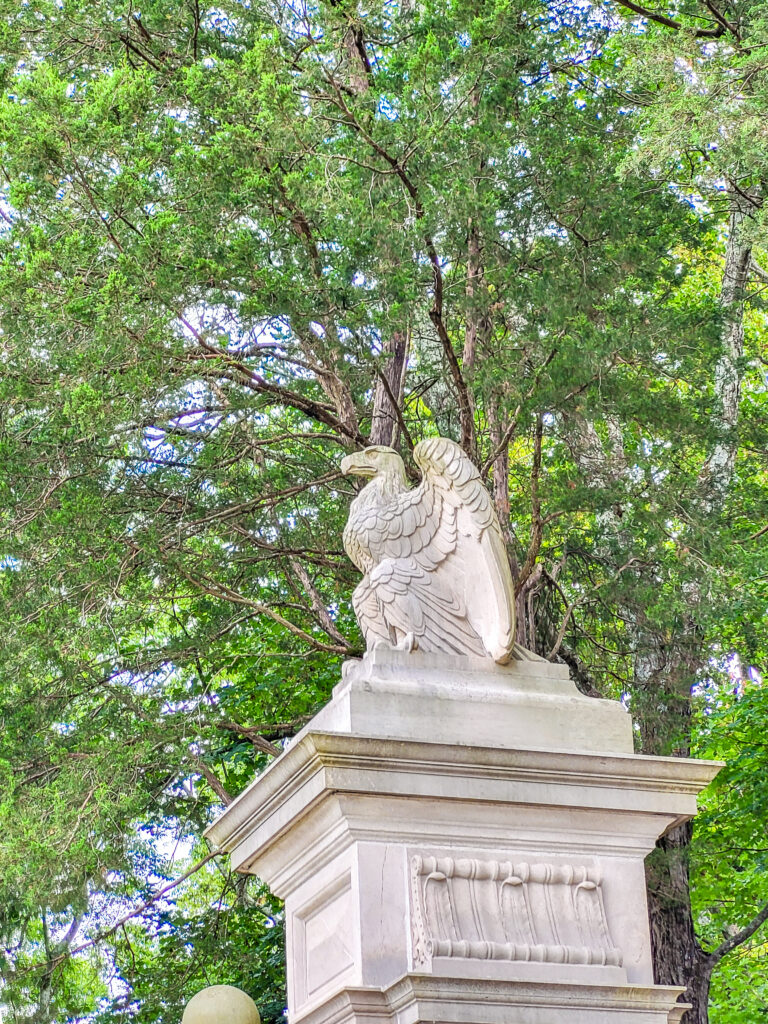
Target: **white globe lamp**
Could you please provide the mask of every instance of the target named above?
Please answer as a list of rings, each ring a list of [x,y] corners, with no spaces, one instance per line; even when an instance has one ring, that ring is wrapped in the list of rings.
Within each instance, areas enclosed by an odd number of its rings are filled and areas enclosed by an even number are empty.
[[[260,1015],[254,1002],[246,993],[235,987],[227,985],[215,985],[197,992],[186,1006],[182,1019],[182,1024],[260,1024]]]

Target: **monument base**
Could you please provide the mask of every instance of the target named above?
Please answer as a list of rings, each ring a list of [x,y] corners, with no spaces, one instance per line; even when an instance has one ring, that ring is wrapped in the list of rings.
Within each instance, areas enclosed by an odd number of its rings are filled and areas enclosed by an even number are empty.
[[[344,989],[300,1017],[302,1024],[405,1024],[619,1024],[677,1024],[690,1004],[676,1002],[682,989],[669,987],[600,987],[559,983],[554,991],[551,984],[516,983],[492,981],[465,981],[420,975],[407,975],[387,989]]]
[[[720,768],[714,762],[635,756],[629,716],[620,704],[579,695],[564,669],[528,655],[503,668],[488,661],[379,650],[348,666],[330,704],[306,726],[283,755],[231,805],[206,833],[212,843],[230,852],[234,869],[259,875],[286,904],[289,1015],[293,1024],[359,1021],[405,1024],[658,1024],[678,1021],[686,1006],[676,1002],[682,991],[653,985],[643,860],[660,834],[696,813],[696,795]]]
[[[345,662],[342,680],[334,689],[331,702],[318,713],[306,729],[466,745],[481,742],[488,746],[629,753],[633,751],[632,719],[619,702],[583,696],[570,679],[567,665],[555,665],[518,647],[512,664],[501,666],[488,659],[380,649],[369,652],[361,662]]]

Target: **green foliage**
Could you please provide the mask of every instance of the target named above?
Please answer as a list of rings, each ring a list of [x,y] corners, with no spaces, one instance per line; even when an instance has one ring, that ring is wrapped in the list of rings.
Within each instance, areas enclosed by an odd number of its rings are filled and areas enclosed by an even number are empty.
[[[233,982],[253,994],[267,1023],[283,1012],[281,912],[266,892],[211,861],[161,898],[153,897],[198,858],[202,830],[328,698],[344,659],[362,651],[349,600],[356,578],[340,539],[353,486],[337,470],[343,452],[365,443],[387,412],[406,460],[412,443],[439,432],[461,440],[482,468],[501,515],[520,592],[520,641],[568,664],[583,690],[628,700],[644,752],[725,755],[730,767],[709,801],[692,854],[696,920],[708,950],[768,900],[757,833],[764,796],[759,753],[765,712],[756,683],[731,702],[723,664],[766,664],[765,304],[762,293],[765,78],[761,5],[739,0],[737,42],[696,38],[697,4],[680,4],[681,29],[621,20],[608,7],[509,0],[305,5],[227,0],[213,7],[151,0],[139,10],[88,0],[0,2],[0,295],[0,608],[3,618],[0,720],[0,1004],[8,1021],[122,1020],[178,1022],[184,1002],[203,984]],[[721,962],[712,996],[719,1024],[760,1018],[759,938]],[[729,212],[737,191],[752,197],[738,241],[756,267],[744,292],[723,300]],[[744,344],[723,370],[730,324],[744,322]],[[729,372],[737,379],[736,424],[724,414]],[[396,341],[407,346],[406,374],[396,377]],[[711,467],[724,451],[729,469],[714,485]],[[703,694],[691,718],[691,685]]]
[[[697,822],[697,843],[694,848],[695,906],[702,941],[711,951],[749,923],[765,904],[768,890],[768,849],[765,842],[768,754],[765,738],[768,709],[768,694],[753,680],[717,687],[718,698],[706,700],[700,725],[697,755],[726,761],[726,765],[708,791],[707,798]],[[768,987],[765,983],[766,936],[761,931],[724,960],[715,975],[711,1000],[711,1020],[716,1024],[740,1024],[749,1020],[759,1020],[768,1009]],[[749,992],[748,1002],[742,995]]]

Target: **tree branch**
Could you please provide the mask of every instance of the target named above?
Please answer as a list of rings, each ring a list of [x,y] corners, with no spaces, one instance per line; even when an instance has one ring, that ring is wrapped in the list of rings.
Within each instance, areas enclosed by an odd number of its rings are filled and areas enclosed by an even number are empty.
[[[318,622],[328,635],[338,643],[346,645],[346,640],[336,626],[325,605],[320,594],[306,569],[298,558],[290,555],[289,560],[291,567],[305,589]]]
[[[28,970],[47,970],[58,965],[67,958],[75,955],[93,947],[123,927],[127,922],[143,913],[152,906],[160,899],[196,873],[215,857],[223,855],[223,851],[217,849],[212,851],[177,878],[160,889],[147,900],[122,917],[114,924],[108,928],[100,931],[91,939],[86,942],[58,954],[49,962],[31,966]]]
[[[485,477],[492,465],[508,446],[511,439],[516,429],[523,402],[528,401],[536,391],[542,373],[554,358],[559,348],[555,346],[549,353],[537,371],[533,382],[514,411],[512,418],[505,430],[499,442],[494,448],[491,454],[485,461],[481,469],[481,476]],[[559,333],[558,338],[562,337],[563,332]]]
[[[255,749],[274,757],[278,757],[284,752],[281,748],[272,743],[260,734],[258,727],[247,727],[231,722],[219,723],[218,728],[225,730],[246,739],[253,745]]]
[[[712,952],[706,955],[713,967],[726,955],[752,937],[768,918],[768,903],[766,903],[750,922],[733,936],[726,940]]]
[[[541,513],[541,503],[538,486],[541,467],[543,432],[543,417],[541,412],[537,418],[534,445],[533,462],[531,476],[531,498],[532,514],[531,537],[525,561],[523,565],[518,579],[515,584],[516,593],[519,594],[531,575],[540,549],[543,535],[543,521]]]
[[[212,770],[200,759],[196,757],[195,764],[196,770],[204,777],[206,781],[225,806],[227,806],[232,802],[233,798],[226,789]]]
[[[317,402],[307,397],[268,381],[226,351],[210,344],[201,332],[195,328],[184,315],[175,310],[174,315],[188,330],[199,346],[199,352],[192,351],[187,358],[221,361],[225,367],[217,367],[215,371],[218,375],[257,392],[271,396],[276,404],[296,409],[339,432],[362,446],[366,446],[368,439],[353,426],[345,423],[331,411],[332,406]]]
[[[176,570],[190,582],[211,596],[226,600],[249,607],[271,619],[316,649],[327,653],[348,654],[354,653],[354,649],[347,644],[326,644],[313,637],[309,633],[263,603],[244,596],[221,582],[215,581],[203,575],[196,577],[177,565]]]
[[[375,362],[374,367],[380,384],[390,406],[394,413],[401,431],[406,442],[412,452],[414,443],[401,409],[399,399],[395,396],[385,371]],[[372,444],[386,443],[386,439],[376,437],[375,433],[377,422],[376,409],[375,407],[370,438]],[[405,372],[405,361],[399,368],[395,363],[395,375],[402,386]],[[379,399],[378,388],[374,405],[381,409],[382,403]],[[379,417],[383,419],[383,413],[379,410]],[[395,438],[389,437],[389,443]]]
[[[629,0],[613,0],[619,5],[630,10],[643,17],[669,28],[680,30],[684,28],[681,22],[672,19],[662,14],[650,10]],[[718,21],[717,27],[712,29],[697,29],[694,34],[696,38],[719,38],[726,30],[722,22]]]
[[[434,242],[429,232],[424,231],[422,236],[433,274],[433,300],[429,315],[439,339],[448,364],[458,399],[462,446],[469,456],[474,459],[476,445],[472,405],[467,385],[443,318],[443,305],[444,283],[440,262]],[[425,211],[417,188],[399,159],[391,155],[356,118],[345,101],[342,91],[332,75],[328,74],[327,78],[334,91],[336,104],[345,116],[347,123],[356,130],[374,151],[389,165],[400,180],[413,203],[416,221],[423,222]]]

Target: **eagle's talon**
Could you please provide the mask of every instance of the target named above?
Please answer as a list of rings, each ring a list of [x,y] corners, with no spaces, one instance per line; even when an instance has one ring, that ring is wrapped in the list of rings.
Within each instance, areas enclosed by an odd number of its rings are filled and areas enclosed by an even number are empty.
[[[418,649],[418,642],[413,632],[409,632],[398,642],[391,642],[381,638],[376,640],[370,649],[372,651],[383,650],[412,652]]]
[[[408,632],[399,643],[395,646],[395,650],[405,651],[410,653],[418,649],[418,643],[413,632]]]

